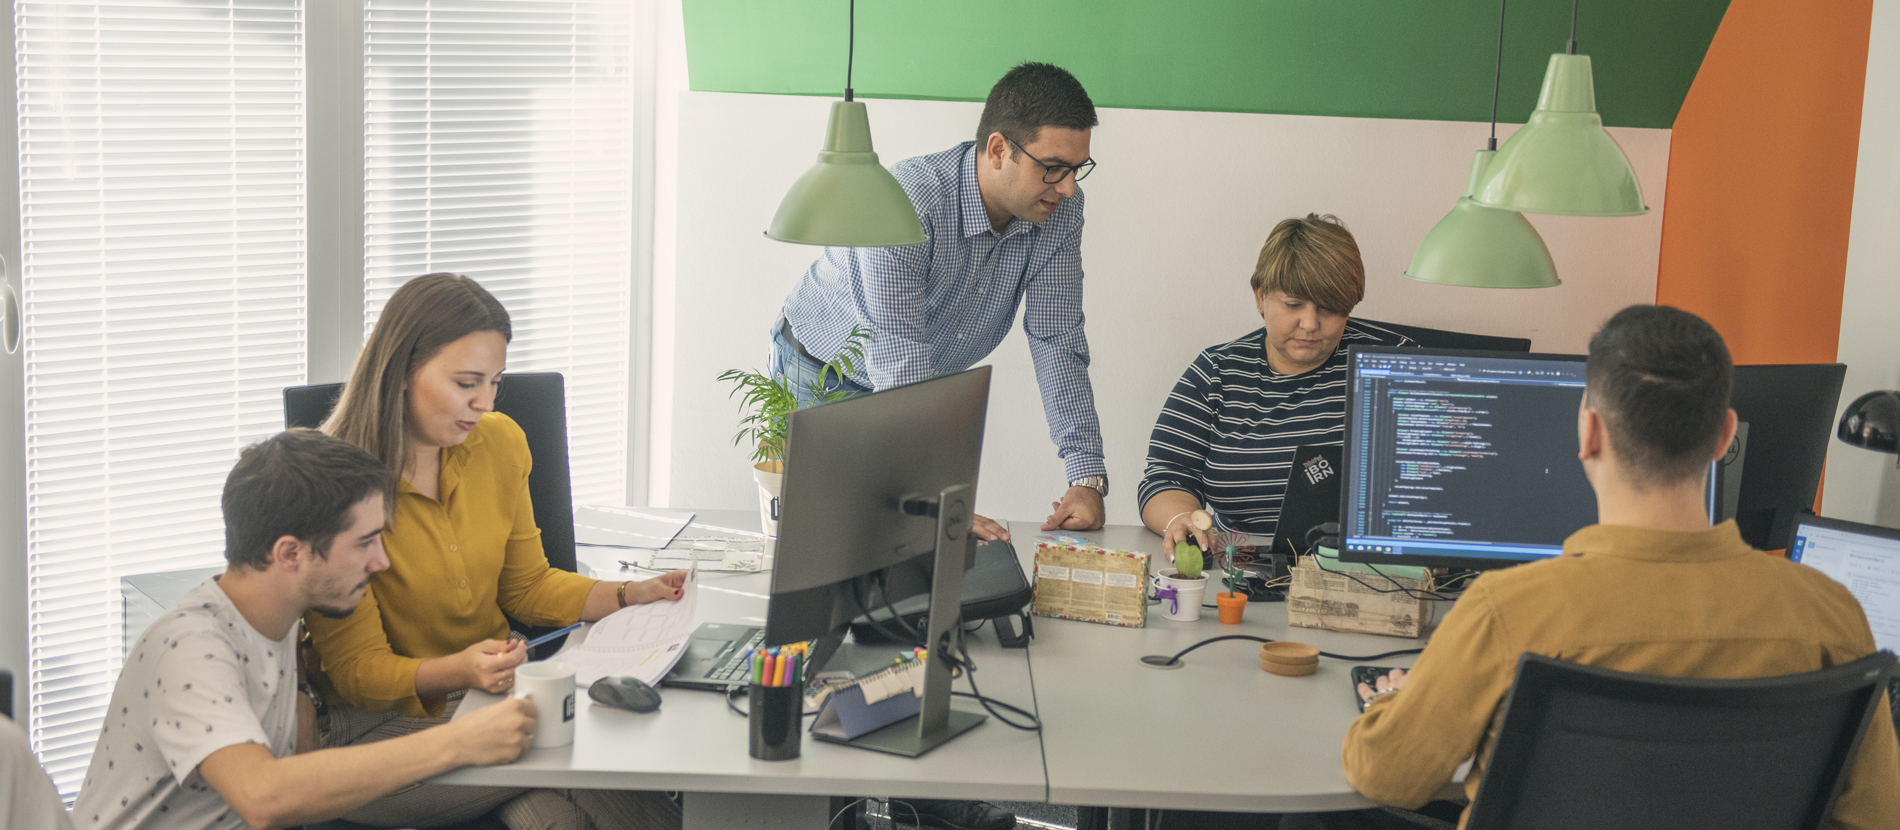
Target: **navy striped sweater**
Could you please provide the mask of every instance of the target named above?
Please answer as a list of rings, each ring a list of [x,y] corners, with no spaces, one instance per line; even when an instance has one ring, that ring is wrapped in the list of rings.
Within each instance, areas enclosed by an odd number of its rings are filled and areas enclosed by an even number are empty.
[[[1271,536],[1276,527],[1292,459],[1299,445],[1340,444],[1343,438],[1348,346],[1417,346],[1409,337],[1349,318],[1338,349],[1322,366],[1301,375],[1283,375],[1272,370],[1265,354],[1264,327],[1228,343],[1205,349],[1190,365],[1164,403],[1153,432],[1138,501],[1142,507],[1156,494],[1168,490],[1185,490],[1216,515],[1220,528]]]

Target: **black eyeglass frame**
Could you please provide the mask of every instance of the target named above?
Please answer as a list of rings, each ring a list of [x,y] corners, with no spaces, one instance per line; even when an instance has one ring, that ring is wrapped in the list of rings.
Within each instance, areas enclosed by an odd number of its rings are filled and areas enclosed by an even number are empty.
[[[1029,158],[1044,169],[1042,180],[1045,184],[1058,184],[1069,175],[1074,174],[1076,183],[1082,181],[1095,167],[1097,163],[1092,157],[1077,165],[1058,164],[1052,165],[1030,154],[1019,143],[1005,135],[1005,140],[1016,150]]]

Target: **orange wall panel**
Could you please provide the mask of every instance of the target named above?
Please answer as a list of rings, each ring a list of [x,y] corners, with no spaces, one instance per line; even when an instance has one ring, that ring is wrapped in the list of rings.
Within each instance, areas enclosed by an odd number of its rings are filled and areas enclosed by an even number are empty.
[[[1872,6],[1871,0],[1798,3],[1785,0],[1732,0],[1677,118],[1672,132],[1656,302],[1683,308],[1708,319],[1724,336],[1737,363],[1831,362],[1836,358]]]

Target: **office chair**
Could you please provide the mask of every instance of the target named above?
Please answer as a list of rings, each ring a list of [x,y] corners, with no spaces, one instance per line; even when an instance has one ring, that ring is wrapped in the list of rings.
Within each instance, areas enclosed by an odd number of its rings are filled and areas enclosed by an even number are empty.
[[[1819,828],[1826,821],[1868,724],[1895,667],[1895,656],[1882,652],[1830,669],[1778,677],[1724,680],[1656,677],[1578,665],[1532,654],[1522,656],[1479,793],[1470,810],[1467,830],[1602,828]]]
[[[544,553],[552,566],[570,572],[577,572],[565,406],[564,376],[556,372],[523,372],[505,374],[495,401],[495,410],[513,418],[524,432],[534,462],[527,481],[536,524],[540,529]],[[317,428],[329,416],[342,392],[342,383],[284,388],[285,426]],[[514,628],[531,638],[555,629],[529,626],[511,622]],[[564,636],[538,648],[536,652],[552,654],[565,641]]]
[[[1475,334],[1397,324],[1359,318],[1360,322],[1390,330],[1410,338],[1425,348],[1495,351],[1530,352],[1532,341],[1528,338],[1505,337]]]

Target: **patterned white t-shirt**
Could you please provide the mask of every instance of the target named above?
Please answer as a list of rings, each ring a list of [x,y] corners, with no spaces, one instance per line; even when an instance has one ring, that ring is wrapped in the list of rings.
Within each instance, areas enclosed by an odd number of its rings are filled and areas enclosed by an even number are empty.
[[[302,623],[294,624],[285,640],[271,641],[253,629],[213,578],[196,587],[150,626],[128,652],[87,775],[72,813],[73,826],[82,830],[247,828],[246,824],[198,772],[199,763],[220,748],[248,742],[264,745],[278,758],[294,753],[296,738],[296,674],[294,652]]]

